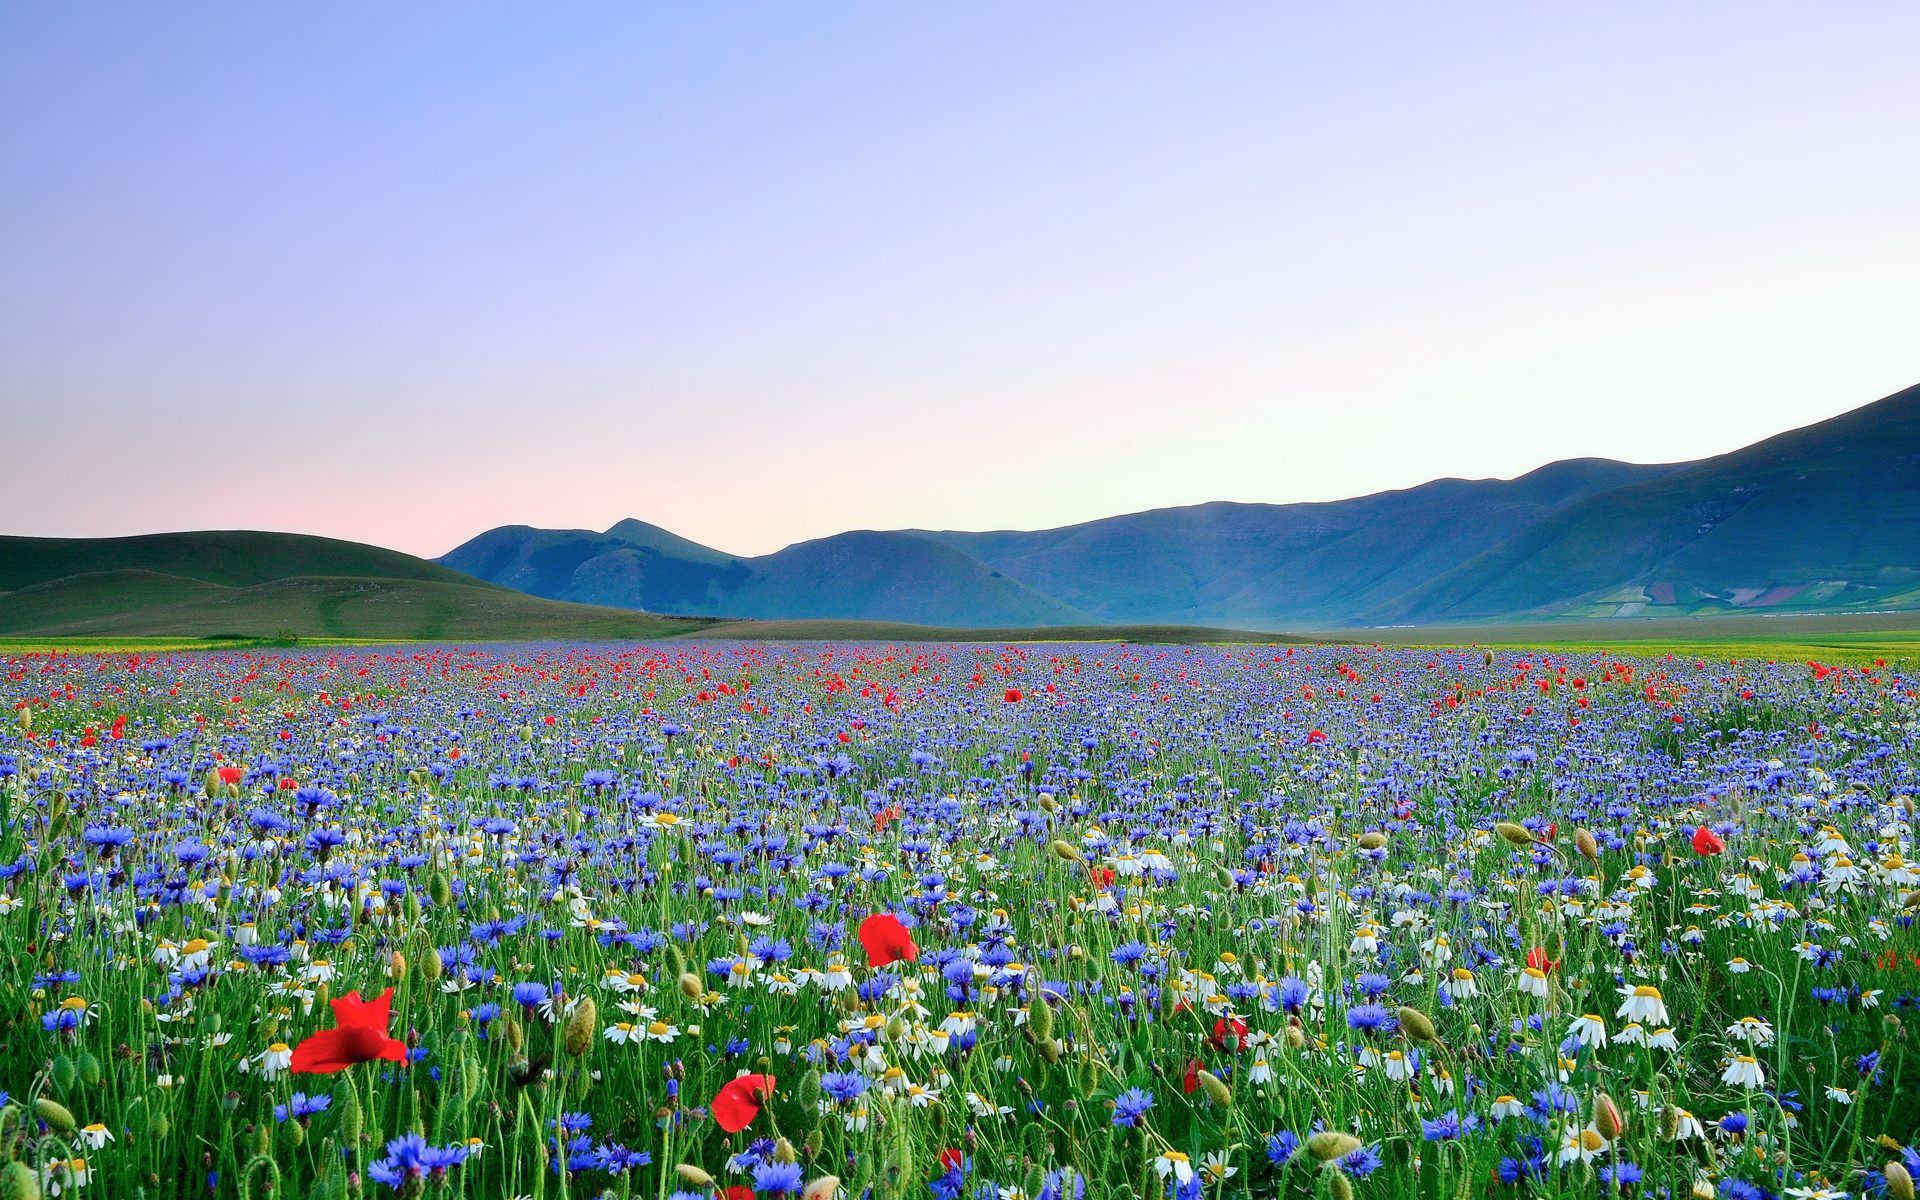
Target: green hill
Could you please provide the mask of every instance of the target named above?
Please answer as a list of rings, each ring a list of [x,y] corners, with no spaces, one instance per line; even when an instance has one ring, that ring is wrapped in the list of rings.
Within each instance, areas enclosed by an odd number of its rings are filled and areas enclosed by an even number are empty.
[[[317,536],[257,531],[204,531],[93,539],[0,536],[0,592],[77,575],[126,570],[144,570],[233,587],[245,586],[298,575],[360,576],[473,584],[473,578],[424,559],[375,546]]]
[[[660,637],[696,630],[712,622],[550,601],[482,582],[418,558],[372,546],[301,535],[252,532],[206,532],[109,539],[0,538],[0,633],[20,637],[285,637],[400,640],[496,640]]]

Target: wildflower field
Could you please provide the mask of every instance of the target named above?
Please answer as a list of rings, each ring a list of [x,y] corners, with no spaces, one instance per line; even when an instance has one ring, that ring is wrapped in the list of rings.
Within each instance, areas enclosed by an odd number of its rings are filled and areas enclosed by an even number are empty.
[[[2,656],[8,716],[0,732],[0,1199],[317,1196],[1073,1198],[1885,1195],[1912,1200],[1920,1075],[1906,1031],[1920,998],[1913,794],[1920,789],[1920,681],[1897,665],[1366,647],[913,646],[681,643],[469,649],[400,647]]]

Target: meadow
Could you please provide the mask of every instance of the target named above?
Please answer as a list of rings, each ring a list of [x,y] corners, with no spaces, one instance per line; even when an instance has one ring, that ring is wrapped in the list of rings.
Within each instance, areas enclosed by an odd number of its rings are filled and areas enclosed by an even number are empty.
[[[0,769],[0,1196],[205,1197],[922,1197],[997,1200],[1431,1196],[1912,1197],[1920,1103],[1906,1025],[1920,1003],[1920,870],[1913,865],[1920,683],[1904,658],[1618,648],[884,644],[680,641],[633,645],[134,648],[105,653],[6,652]]]

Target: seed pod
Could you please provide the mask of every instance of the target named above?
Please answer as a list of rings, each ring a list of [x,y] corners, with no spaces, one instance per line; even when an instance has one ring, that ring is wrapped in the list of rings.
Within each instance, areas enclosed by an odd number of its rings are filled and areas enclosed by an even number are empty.
[[[703,1169],[693,1164],[681,1163],[675,1166],[674,1171],[680,1179],[696,1188],[705,1190],[712,1189],[715,1183],[714,1177]]]
[[[1604,1092],[1598,1092],[1594,1099],[1594,1126],[1597,1132],[1610,1142],[1618,1139],[1625,1132],[1626,1122],[1623,1113],[1611,1096]]]
[[[1325,1163],[1340,1159],[1361,1148],[1362,1144],[1358,1138],[1342,1131],[1326,1130],[1314,1134],[1307,1139],[1306,1147],[1311,1157],[1320,1162]]]
[[[35,1172],[25,1164],[13,1159],[0,1168],[0,1200],[40,1200],[42,1194],[38,1178]]]
[[[67,1107],[48,1097],[42,1097],[35,1100],[33,1105],[36,1115],[52,1129],[60,1133],[72,1133],[76,1127],[76,1121],[73,1114]]]
[[[1231,1107],[1233,1100],[1232,1089],[1222,1080],[1211,1072],[1203,1070],[1198,1072],[1196,1077],[1200,1087],[1209,1099],[1221,1107]]]
[[[584,1056],[592,1049],[597,1032],[597,1002],[589,995],[578,1002],[570,1015],[564,1030],[564,1044],[568,1054],[576,1058]]]
[[[1063,839],[1054,839],[1048,847],[1053,855],[1062,860],[1076,862],[1084,862],[1084,855],[1080,848]]]
[[[697,1001],[703,998],[705,991],[704,983],[695,975],[690,972],[682,972],[678,978],[678,985],[680,990],[687,998]]]
[[[1575,845],[1582,856],[1591,861],[1598,861],[1600,854],[1600,850],[1596,837],[1589,831],[1583,828],[1576,830],[1574,834]]]
[[[1533,833],[1521,825],[1511,822],[1499,822],[1494,827],[1495,833],[1515,848],[1528,848],[1537,844]]]
[[[1889,1195],[1895,1200],[1915,1200],[1916,1193],[1915,1183],[1910,1173],[1904,1165],[1897,1161],[1890,1161],[1882,1168]]]
[[[1358,839],[1358,845],[1365,850],[1376,850],[1384,847],[1388,840],[1386,834],[1377,830],[1364,832]]]
[[[1408,1006],[1403,1006],[1398,1009],[1397,1015],[1400,1026],[1410,1039],[1424,1043],[1430,1043],[1439,1041],[1437,1029],[1432,1020],[1421,1010]]]

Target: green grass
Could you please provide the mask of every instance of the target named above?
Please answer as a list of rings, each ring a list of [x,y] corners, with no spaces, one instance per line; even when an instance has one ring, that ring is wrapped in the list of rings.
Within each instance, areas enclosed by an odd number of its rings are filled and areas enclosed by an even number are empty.
[[[296,577],[236,589],[206,585],[186,590],[172,584],[117,593],[117,603],[107,603],[95,579],[85,578],[32,588],[26,614],[40,619],[29,623],[17,619],[19,593],[0,596],[0,630],[12,637],[59,643],[81,638],[287,638],[357,641],[502,641],[660,638],[693,631],[712,623],[709,619],[665,617],[625,610],[549,601],[485,585],[401,579]],[[62,596],[73,594],[76,603],[63,610]]]
[[[797,640],[973,642],[1126,642],[1164,644],[1274,643],[1307,643],[1319,640],[1287,634],[1200,626],[1162,625],[1109,625],[1035,626],[1016,628],[941,627],[903,623],[815,619],[811,620],[723,621],[688,634],[695,637],[752,640]]]

